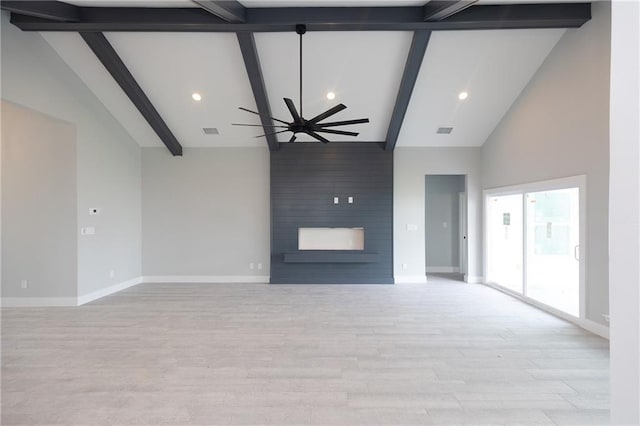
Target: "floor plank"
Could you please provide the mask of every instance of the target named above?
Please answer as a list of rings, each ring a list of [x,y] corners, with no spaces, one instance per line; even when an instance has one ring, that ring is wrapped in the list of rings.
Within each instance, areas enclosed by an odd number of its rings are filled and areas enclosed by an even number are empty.
[[[369,285],[143,284],[78,308],[32,308],[2,309],[2,424],[527,424],[603,424],[608,420],[608,342],[559,319],[487,287],[435,277],[426,285]]]

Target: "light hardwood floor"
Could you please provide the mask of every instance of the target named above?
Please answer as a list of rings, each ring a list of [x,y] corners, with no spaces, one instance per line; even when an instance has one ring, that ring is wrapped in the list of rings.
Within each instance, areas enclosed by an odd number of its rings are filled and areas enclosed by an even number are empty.
[[[605,424],[608,420],[608,342],[490,288],[436,278],[426,285],[373,285],[143,284],[79,308],[3,309],[2,316],[2,424],[492,424]]]

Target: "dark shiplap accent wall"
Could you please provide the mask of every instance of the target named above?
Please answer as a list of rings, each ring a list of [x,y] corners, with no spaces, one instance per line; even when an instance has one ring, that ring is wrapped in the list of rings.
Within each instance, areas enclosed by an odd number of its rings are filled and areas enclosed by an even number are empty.
[[[392,245],[393,181],[393,151],[385,151],[382,143],[348,143],[340,142],[331,144],[309,143],[281,144],[280,151],[271,151],[271,215],[272,219],[271,252],[271,283],[334,283],[338,284],[373,283],[393,283]],[[284,253],[297,252],[299,227],[365,227],[365,252],[378,254],[378,261],[370,263],[283,263]],[[354,196],[354,204],[347,204],[347,196]],[[333,204],[334,195],[340,197],[339,205]]]

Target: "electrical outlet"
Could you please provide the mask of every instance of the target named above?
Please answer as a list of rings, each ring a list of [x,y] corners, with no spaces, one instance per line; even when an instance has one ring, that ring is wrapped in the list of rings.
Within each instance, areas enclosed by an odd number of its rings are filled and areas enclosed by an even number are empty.
[[[113,269],[109,271],[109,276],[112,280],[115,276],[115,269],[114,271]]]
[[[28,287],[28,280],[24,279],[22,280],[21,281],[21,288],[23,289],[27,289]]]
[[[402,265],[402,269],[405,270],[408,268],[408,264],[404,263]]]
[[[249,267],[251,270],[255,269],[255,265],[252,261],[249,265]]]
[[[262,263],[258,263],[257,268],[259,269],[257,270],[262,270]]]

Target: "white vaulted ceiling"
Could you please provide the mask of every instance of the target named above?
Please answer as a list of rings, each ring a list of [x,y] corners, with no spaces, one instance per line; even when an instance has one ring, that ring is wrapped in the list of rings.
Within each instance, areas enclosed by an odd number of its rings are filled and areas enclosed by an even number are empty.
[[[259,120],[238,110],[238,105],[255,110],[255,103],[235,33],[107,33],[107,38],[179,141],[185,146],[263,146],[265,141],[254,138],[256,130],[245,127],[233,127],[231,123],[240,121],[259,125]],[[204,135],[203,127],[211,127],[219,129],[219,135]],[[195,92],[202,95],[202,101],[196,103],[190,96]]]
[[[399,136],[397,146],[476,146],[482,145],[566,30],[543,30],[433,31]],[[106,37],[180,143],[185,147],[266,147],[265,138],[255,138],[263,133],[262,127],[237,127],[231,123],[260,124],[256,116],[238,109],[240,105],[256,111],[256,105],[235,33],[133,33],[105,33]],[[342,129],[361,133],[357,138],[330,135],[333,141],[384,142],[412,38],[412,32],[310,31],[304,36],[303,65],[304,69],[303,108],[305,118],[310,118],[339,103],[344,103],[348,108],[328,120],[337,121],[368,117],[371,123],[347,126]],[[163,146],[160,140],[77,33],[42,33],[46,40],[141,146]],[[255,33],[255,41],[273,117],[290,121],[290,115],[281,98],[290,97],[298,108],[298,35],[293,32]],[[425,1],[385,1],[379,0],[342,2],[315,0],[275,1],[243,0],[246,7],[303,6],[421,6]],[[75,0],[68,3],[85,6],[160,6],[191,7],[195,4],[187,0],[148,1],[105,1]],[[437,127],[454,127],[451,135],[436,135]],[[220,135],[205,135],[202,127],[216,127]],[[457,95],[462,90],[470,92],[467,100],[459,101]],[[193,91],[203,95],[201,103],[190,99]],[[336,98],[331,102],[324,97],[329,90],[335,92]],[[285,132],[278,140],[287,141],[291,135]],[[313,140],[299,135],[298,141]],[[497,1],[481,0],[485,4]]]
[[[558,29],[544,30],[524,30],[458,31],[436,32],[432,34],[396,146],[479,146],[483,144],[565,31]],[[453,127],[451,134],[436,134],[438,127]],[[467,99],[461,101],[457,96],[463,91],[468,93]]]

